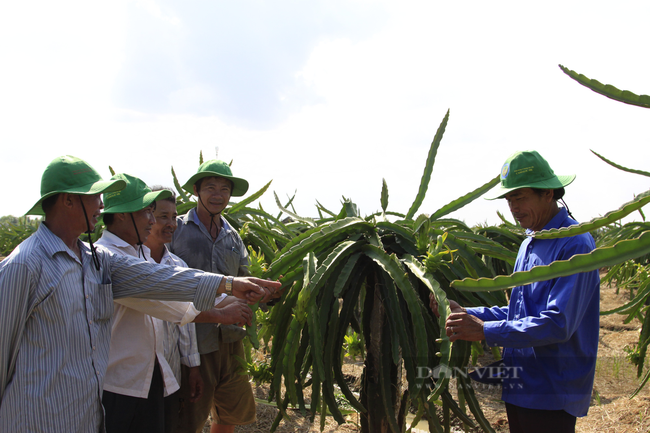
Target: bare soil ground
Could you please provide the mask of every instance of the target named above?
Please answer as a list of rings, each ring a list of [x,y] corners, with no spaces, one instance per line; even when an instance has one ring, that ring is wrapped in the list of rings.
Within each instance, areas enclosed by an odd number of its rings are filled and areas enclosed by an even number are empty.
[[[629,395],[635,390],[639,382],[636,375],[636,367],[629,363],[625,356],[624,347],[632,345],[638,341],[640,322],[636,321],[629,324],[623,324],[624,316],[618,315],[601,316],[600,330],[599,359],[597,363],[595,383],[589,413],[586,417],[578,419],[576,431],[583,433],[610,432],[621,433],[650,431],[650,386],[645,387],[634,399],[629,399]],[[485,414],[495,430],[499,432],[508,432],[508,426],[504,403],[500,399],[500,389],[482,389],[477,386],[476,393]],[[275,407],[262,404],[257,404],[257,422],[251,425],[237,427],[235,431],[239,433],[268,432],[278,412]],[[282,420],[276,432],[318,432],[320,421],[319,415],[312,424],[297,411],[290,410],[291,422]],[[601,311],[605,311],[621,305],[629,300],[629,294],[622,292],[616,295],[616,288],[602,285],[601,290]],[[357,432],[359,422],[357,414],[348,416],[348,423],[339,426],[332,418],[328,416],[324,432]],[[346,373],[360,376],[362,366],[350,362],[344,368]],[[254,386],[254,390],[258,398],[265,400],[268,392],[268,385]],[[478,362],[484,364],[491,362],[488,356]],[[462,431],[457,428],[451,431]],[[204,432],[210,432],[208,427]]]

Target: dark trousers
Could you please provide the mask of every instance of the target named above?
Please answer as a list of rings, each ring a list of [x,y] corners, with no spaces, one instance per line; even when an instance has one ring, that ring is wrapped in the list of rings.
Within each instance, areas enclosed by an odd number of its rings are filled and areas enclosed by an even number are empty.
[[[165,424],[165,433],[172,433],[178,430],[180,421],[179,420],[179,414],[181,409],[184,404],[180,391],[176,391],[176,392],[164,398]]]
[[[102,402],[105,410],[106,433],[164,433],[164,385],[162,375],[158,364],[156,361],[149,393],[146,399],[118,394],[107,391],[103,392]]]
[[[521,407],[506,403],[506,408],[510,430],[511,433],[575,433],[576,417],[571,415],[563,410],[552,410],[530,409]]]

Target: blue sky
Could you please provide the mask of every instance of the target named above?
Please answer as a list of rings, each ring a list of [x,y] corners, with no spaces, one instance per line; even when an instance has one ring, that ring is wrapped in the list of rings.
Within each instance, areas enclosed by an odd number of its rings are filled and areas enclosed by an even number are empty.
[[[0,205],[0,215],[24,213],[39,197],[40,175],[48,162],[58,155],[71,154],[87,160],[108,179],[108,166],[140,177],[150,184],[171,184],[171,165],[183,182],[197,169],[199,151],[231,161],[235,175],[248,179],[254,191],[273,179],[271,187],[281,198],[298,192],[294,203],[299,214],[315,216],[315,200],[336,211],[343,196],[353,199],[365,215],[378,210],[382,178],[386,179],[390,193],[389,210],[406,213],[416,195],[430,142],[448,108],[452,113],[439,151],[429,191],[420,211],[429,213],[495,177],[506,158],[516,150],[537,149],[559,174],[577,173],[577,179],[568,189],[566,199],[574,215],[582,221],[603,214],[649,188],[648,178],[620,172],[591,155],[590,148],[625,166],[649,171],[650,130],[646,127],[650,111],[611,101],[575,83],[559,70],[558,63],[593,78],[639,94],[650,94],[650,60],[645,56],[650,5],[645,2],[531,2],[350,1],[115,1],[103,3],[63,0],[59,2],[5,2],[0,8],[0,142],[3,150],[0,177],[8,196]],[[507,213],[506,203],[480,200],[451,215],[471,223],[498,222],[496,210]],[[265,209],[277,212],[271,191],[261,199]]]

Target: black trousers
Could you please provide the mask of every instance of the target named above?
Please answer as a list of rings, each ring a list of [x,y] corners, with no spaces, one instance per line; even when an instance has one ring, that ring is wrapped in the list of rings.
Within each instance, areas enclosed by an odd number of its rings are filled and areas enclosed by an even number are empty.
[[[165,428],[164,401],[164,385],[160,367],[156,361],[149,393],[146,399],[118,394],[107,391],[103,392],[102,402],[105,410],[106,433],[164,433]]]
[[[511,433],[575,433],[576,417],[563,410],[552,410],[530,409],[521,407],[506,403],[506,409]]]

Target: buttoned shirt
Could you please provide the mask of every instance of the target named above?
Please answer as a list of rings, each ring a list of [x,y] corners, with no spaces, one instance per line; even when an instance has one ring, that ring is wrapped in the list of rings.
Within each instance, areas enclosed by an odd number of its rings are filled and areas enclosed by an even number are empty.
[[[177,227],[170,245],[170,251],[180,257],[191,267],[205,271],[219,273],[224,275],[241,276],[248,275],[248,254],[246,248],[237,231],[232,228],[224,218],[220,216],[221,228],[215,241],[205,226],[199,219],[195,207],[186,214],[178,217],[177,222]],[[203,323],[197,323],[196,327],[199,350],[201,354],[210,353],[219,349],[219,329],[221,329],[222,342],[233,342],[242,339],[246,334],[243,328],[232,325],[222,325]]]
[[[138,297],[192,302],[199,310],[208,310],[212,308],[221,277],[196,270],[163,266],[99,250],[97,256],[101,265],[99,272],[94,266],[90,250],[85,243],[78,241],[81,259],[42,223],[36,233],[19,245],[0,265],[0,388],[0,432],[50,432],[60,433],[104,431],[101,395],[108,359],[114,298]]]
[[[507,368],[503,382],[502,401],[526,408],[550,410],[564,410],[575,417],[587,415],[594,380],[599,330],[599,276],[596,270],[517,287],[512,290],[509,305],[505,307],[481,308],[467,308],[467,312],[483,320],[485,338],[488,345],[504,347],[503,362]],[[545,240],[529,237],[521,244],[513,271],[525,271],[539,265],[547,265],[556,260],[566,260],[576,254],[588,253],[596,247],[590,234],[583,234],[577,236]],[[559,213],[545,226],[544,230],[569,226],[578,223],[567,216],[565,208],[560,208]],[[528,236],[533,233],[527,229]]]
[[[170,302],[142,299],[123,298],[115,300],[108,368],[104,381],[104,390],[123,395],[147,399],[156,361],[160,365],[166,396],[176,391],[181,387],[165,355],[165,320],[183,324],[193,320],[199,312],[189,302]],[[132,256],[151,263],[155,263],[150,254],[150,249],[143,245],[137,249],[108,230],[104,230],[102,236],[96,243],[97,247],[104,248],[115,254]],[[141,251],[144,257],[139,257]]]
[[[163,329],[164,335],[163,341],[165,358],[169,364],[177,382],[181,385],[181,364],[191,367],[196,367],[200,365],[200,356],[198,350],[195,327],[195,323],[188,323],[182,326],[165,320]],[[167,247],[164,247],[163,255],[161,259],[160,264],[171,266],[187,267],[187,264],[181,259],[168,251]]]

